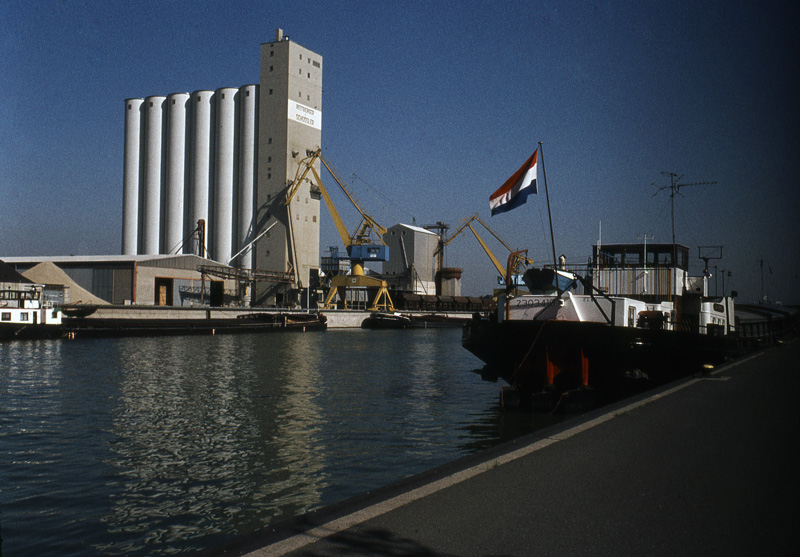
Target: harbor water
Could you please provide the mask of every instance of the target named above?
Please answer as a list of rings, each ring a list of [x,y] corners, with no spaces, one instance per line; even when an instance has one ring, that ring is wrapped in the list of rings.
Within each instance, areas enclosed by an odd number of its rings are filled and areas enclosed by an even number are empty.
[[[460,346],[460,329],[373,331],[355,329],[310,333],[4,342],[0,347],[0,551],[7,555],[177,554],[206,549],[245,533],[438,466],[551,423],[558,417],[502,413],[497,402],[500,384],[487,383],[471,371],[482,364]]]

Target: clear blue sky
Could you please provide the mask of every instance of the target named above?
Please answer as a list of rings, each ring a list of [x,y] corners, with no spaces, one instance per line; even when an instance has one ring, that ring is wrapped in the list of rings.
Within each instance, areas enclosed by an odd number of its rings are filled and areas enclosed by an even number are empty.
[[[587,260],[601,222],[603,243],[636,242],[639,235],[652,234],[656,242],[670,242],[669,196],[651,185],[669,183],[662,170],[684,175],[683,182],[714,181],[718,184],[685,188],[677,201],[677,240],[689,246],[698,271],[697,245],[723,245],[723,260],[711,263],[732,272],[725,285],[739,290],[742,301],[754,301],[761,293],[760,260],[765,260],[765,291],[773,299],[800,303],[796,285],[800,276],[800,102],[798,70],[800,30],[797,3],[728,1],[644,2],[202,2],[1,2],[0,9],[0,256],[87,254],[119,254],[121,243],[124,99],[259,82],[259,44],[273,40],[275,27],[324,57],[323,150],[381,224],[447,222],[452,226],[476,212],[516,248],[527,248],[538,262],[551,262],[544,194],[530,197],[526,205],[507,214],[489,218],[488,197],[542,142],[558,252],[574,263]],[[465,294],[487,293],[496,281],[493,269],[473,238],[465,236],[450,244],[446,264],[464,268]],[[329,218],[323,217],[322,247],[340,243]],[[354,228],[356,215],[341,207],[344,218]]]

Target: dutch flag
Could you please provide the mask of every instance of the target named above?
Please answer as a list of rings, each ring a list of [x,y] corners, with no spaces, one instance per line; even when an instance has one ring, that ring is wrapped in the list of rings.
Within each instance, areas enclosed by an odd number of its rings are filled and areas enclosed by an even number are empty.
[[[509,211],[525,203],[528,195],[538,193],[537,186],[537,162],[538,148],[525,163],[496,191],[490,197],[490,207],[492,216],[501,213]]]

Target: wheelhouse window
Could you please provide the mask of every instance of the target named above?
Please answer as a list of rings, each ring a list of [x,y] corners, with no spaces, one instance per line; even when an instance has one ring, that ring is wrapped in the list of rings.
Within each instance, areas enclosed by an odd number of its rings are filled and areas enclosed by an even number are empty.
[[[644,266],[653,267],[674,267],[676,260],[679,268],[688,270],[688,263],[689,255],[687,246],[667,244],[648,244],[646,248],[641,244],[628,244],[624,245],[611,245],[601,246],[599,250],[594,246],[594,260],[593,264],[602,268],[612,268],[616,267],[639,268]]]

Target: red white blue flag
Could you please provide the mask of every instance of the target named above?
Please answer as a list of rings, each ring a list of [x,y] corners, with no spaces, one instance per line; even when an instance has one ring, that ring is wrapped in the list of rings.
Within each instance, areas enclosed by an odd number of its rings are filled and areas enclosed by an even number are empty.
[[[525,163],[496,191],[490,197],[490,207],[492,216],[501,213],[509,211],[525,203],[528,195],[538,193],[537,184],[537,162],[538,148]]]

